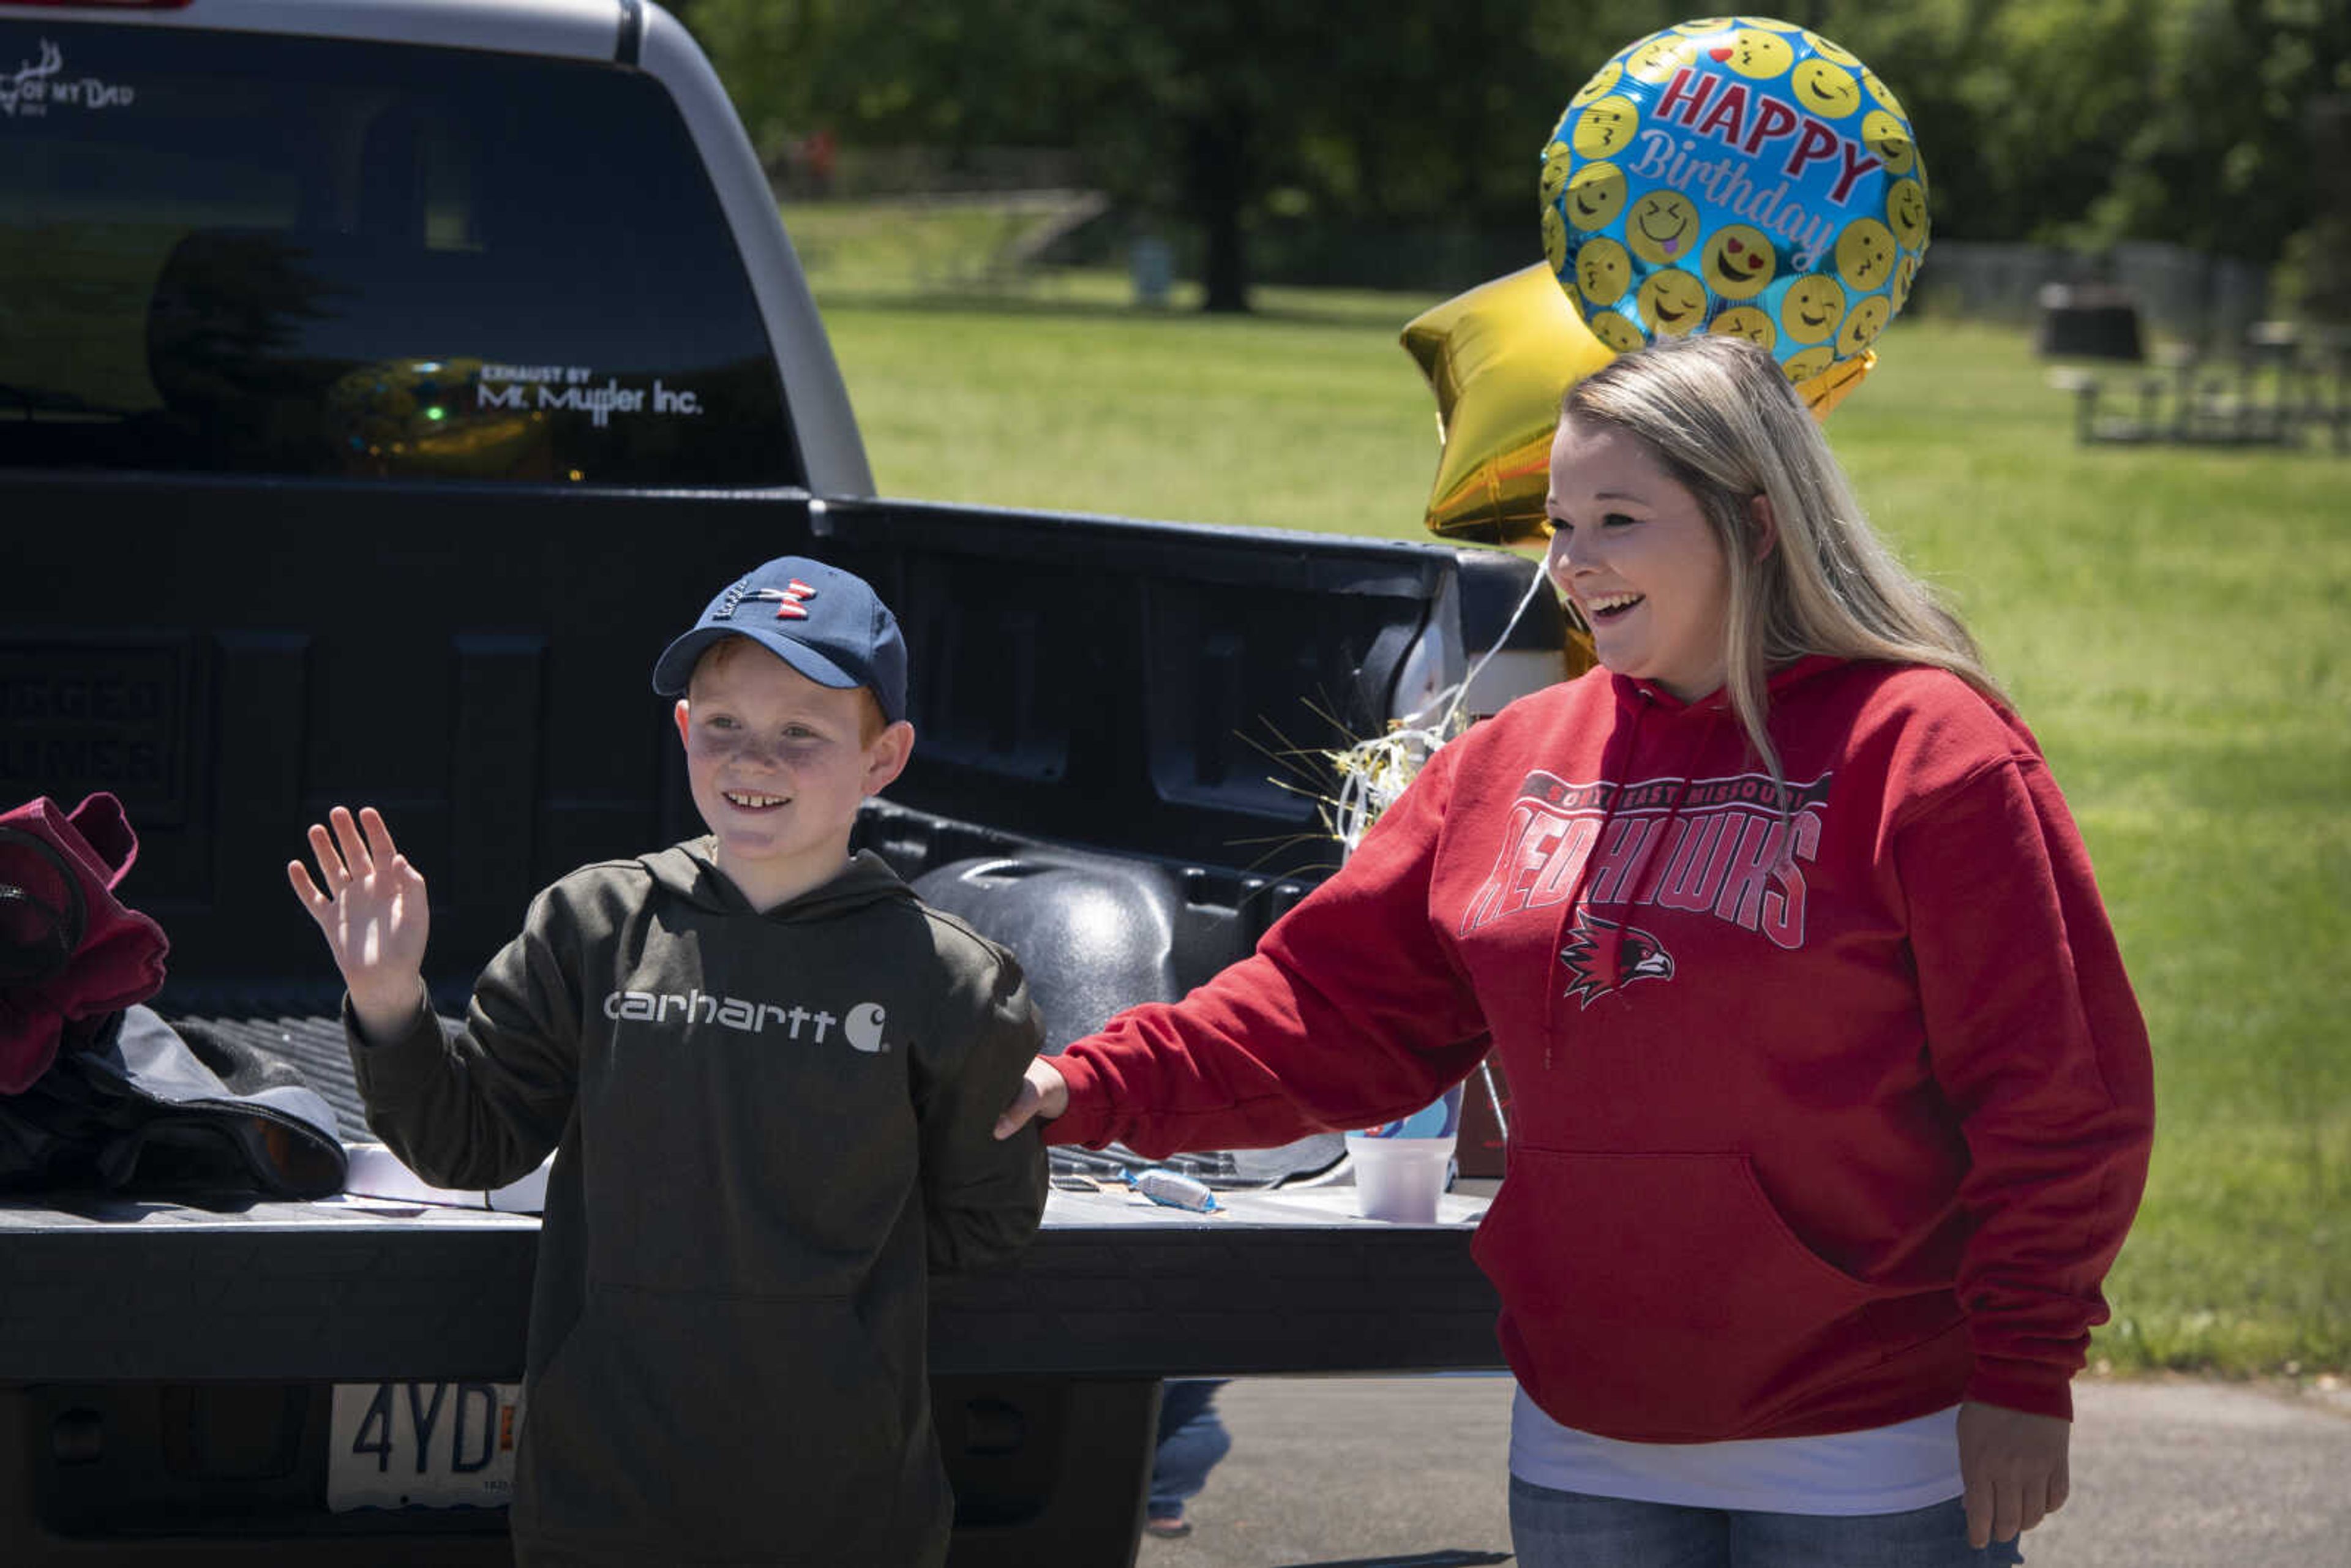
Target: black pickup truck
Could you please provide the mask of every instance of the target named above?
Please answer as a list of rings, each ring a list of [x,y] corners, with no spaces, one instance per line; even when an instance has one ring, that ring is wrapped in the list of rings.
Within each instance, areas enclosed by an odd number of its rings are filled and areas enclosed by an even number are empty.
[[[403,1],[304,8],[265,0],[39,8],[0,3],[0,805],[114,793],[141,841],[122,900],[159,921],[172,943],[160,1013],[295,1062],[361,1144],[332,970],[282,870],[329,802],[380,804],[433,883],[434,998],[450,1011],[538,888],[574,865],[697,831],[680,761],[645,675],[655,652],[726,575],[780,552],[818,554],[872,580],[907,627],[916,759],[858,831],[920,889],[1022,952],[1055,1049],[1131,1001],[1178,995],[1241,954],[1336,861],[1292,745],[1371,735],[1468,676],[1473,658],[1516,626],[1468,698],[1480,712],[1562,673],[1566,633],[1546,595],[1517,621],[1533,568],[1504,552],[877,499],[835,365],[758,165],[708,64],[667,14],[636,0]],[[22,1188],[0,1194],[0,1561],[38,1563],[495,1563],[507,1556],[496,1508],[350,1508],[353,1471],[413,1466],[417,1504],[451,1501],[453,1412],[518,1377],[537,1218],[488,1204]],[[1337,1138],[1191,1161],[1220,1195],[1217,1213],[1165,1208],[1064,1165],[1040,1239],[1014,1266],[937,1282],[932,1345],[935,1403],[958,1499],[956,1564],[1131,1563],[1163,1376],[1495,1368],[1491,1293],[1468,1258],[1476,1197],[1458,1190],[1431,1227],[1360,1220],[1343,1186],[1275,1183],[1333,1166]]]

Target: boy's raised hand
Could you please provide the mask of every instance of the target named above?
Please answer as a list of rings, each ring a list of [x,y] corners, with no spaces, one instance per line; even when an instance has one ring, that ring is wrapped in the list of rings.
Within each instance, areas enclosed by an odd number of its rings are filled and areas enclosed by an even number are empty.
[[[319,865],[324,892],[300,860],[288,862],[287,872],[293,890],[322,930],[345,982],[361,1029],[371,1041],[396,1037],[424,993],[421,968],[429,931],[425,880],[398,852],[385,821],[373,807],[364,808],[356,821],[347,809],[338,805],[329,813],[331,828],[313,823],[307,835]]]

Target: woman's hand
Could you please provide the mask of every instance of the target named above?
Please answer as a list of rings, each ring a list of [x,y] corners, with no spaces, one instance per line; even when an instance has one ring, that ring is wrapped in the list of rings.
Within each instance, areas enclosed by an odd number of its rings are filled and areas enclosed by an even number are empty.
[[[1069,1107],[1069,1097],[1065,1079],[1045,1058],[1040,1056],[1029,1063],[1020,1090],[994,1125],[994,1136],[1000,1141],[1010,1136],[1034,1117],[1050,1122],[1065,1113]]]
[[[1993,1540],[2009,1541],[2062,1508],[2069,1490],[2068,1458],[2071,1422],[1977,1402],[1962,1403],[1958,1418],[1958,1443],[1970,1546],[1980,1550]]]

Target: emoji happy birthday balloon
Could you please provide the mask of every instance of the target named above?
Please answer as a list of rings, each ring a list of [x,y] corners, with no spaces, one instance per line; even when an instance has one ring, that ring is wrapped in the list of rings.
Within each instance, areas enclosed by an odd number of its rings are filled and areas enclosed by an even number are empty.
[[[1574,95],[1545,149],[1540,185],[1546,261],[1594,340],[1619,352],[1661,337],[1708,332],[1745,336],[1770,350],[1821,413],[1867,369],[1870,344],[1905,303],[1928,242],[1927,180],[1908,118],[1894,94],[1848,50],[1792,23],[1745,16],[1689,21],[1636,41],[1610,60]]]

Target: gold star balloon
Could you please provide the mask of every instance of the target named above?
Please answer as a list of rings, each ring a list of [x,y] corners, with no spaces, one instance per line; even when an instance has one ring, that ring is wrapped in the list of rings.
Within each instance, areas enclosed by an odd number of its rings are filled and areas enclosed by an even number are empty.
[[[1442,446],[1439,466],[1425,521],[1431,531],[1444,537],[1504,544],[1541,537],[1550,446],[1561,399],[1567,388],[1614,357],[1567,303],[1548,265],[1539,263],[1473,288],[1414,319],[1403,330],[1402,343],[1422,369],[1437,398]]]
[[[1541,539],[1548,531],[1544,509],[1550,445],[1565,391],[1614,357],[1567,300],[1545,262],[1475,287],[1411,320],[1401,340],[1428,381],[1438,405],[1441,458],[1424,521],[1431,532],[1448,538],[1510,545]],[[1797,387],[1817,419],[1824,417],[1876,365],[1876,353],[1865,351]]]

